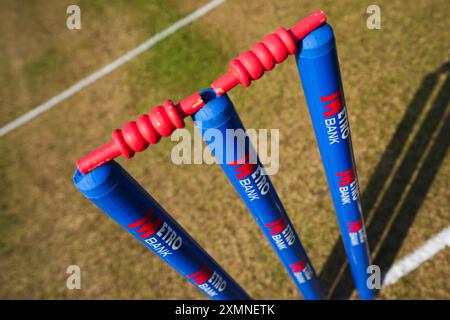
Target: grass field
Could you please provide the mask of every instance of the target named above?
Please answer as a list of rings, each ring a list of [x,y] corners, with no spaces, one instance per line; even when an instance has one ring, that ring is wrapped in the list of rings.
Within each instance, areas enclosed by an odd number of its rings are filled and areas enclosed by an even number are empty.
[[[203,299],[201,293],[125,232],[78,193],[71,181],[76,159],[108,140],[112,129],[170,98],[175,101],[205,87],[227,68],[227,62],[278,26],[289,26],[317,8],[326,12],[335,31],[369,238],[375,262],[387,270],[395,261],[411,252],[450,224],[449,95],[450,91],[449,2],[445,0],[376,1],[382,11],[382,30],[368,30],[366,9],[370,2],[345,0],[335,1],[228,1],[41,116],[0,138],[0,298],[41,299],[88,298]],[[2,0],[0,15],[0,126],[4,125],[98,69],[207,2],[190,0],[76,1],[82,12],[82,29],[69,31],[65,25],[67,2],[54,0],[21,2]],[[170,160],[171,141],[166,139],[131,160],[118,160],[255,299],[298,299],[298,293],[219,166],[197,165],[175,166]],[[337,224],[294,60],[290,58],[247,89],[237,87],[230,94],[247,128],[280,128],[280,171],[271,178],[330,296],[334,298],[349,298],[352,294],[352,285],[346,273]],[[381,291],[380,299],[450,299],[450,252],[447,248],[393,285]],[[66,267],[72,264],[80,265],[82,274],[82,290],[66,289]],[[191,120],[186,127],[193,131]]]

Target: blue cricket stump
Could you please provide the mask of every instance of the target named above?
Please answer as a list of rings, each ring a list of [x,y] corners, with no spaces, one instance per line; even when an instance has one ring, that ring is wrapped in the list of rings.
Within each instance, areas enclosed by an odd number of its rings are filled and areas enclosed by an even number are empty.
[[[207,296],[217,300],[230,300],[251,299],[242,288],[199,246],[177,222],[115,161],[110,161],[84,175],[77,169],[73,178],[75,186],[81,193],[137,239],[145,246],[156,254]]]
[[[221,165],[228,178],[244,202],[275,251],[299,290],[305,299],[319,299],[323,297],[317,276],[294,228],[269,178],[265,173],[262,165],[250,141],[245,133],[245,129],[232,103],[226,93],[219,97],[211,88],[201,92],[202,97],[206,103],[204,107],[192,116],[196,125],[201,132],[205,141]],[[227,135],[237,130],[243,131],[245,139],[226,140]]]
[[[303,39],[299,45],[296,57],[298,68],[322,160],[340,228],[342,237],[356,287],[361,299],[370,300],[374,298],[374,293],[367,285],[368,274],[366,269],[371,264],[361,206],[359,189],[350,133],[349,121],[346,109],[333,30],[329,25],[325,24],[312,32]]]

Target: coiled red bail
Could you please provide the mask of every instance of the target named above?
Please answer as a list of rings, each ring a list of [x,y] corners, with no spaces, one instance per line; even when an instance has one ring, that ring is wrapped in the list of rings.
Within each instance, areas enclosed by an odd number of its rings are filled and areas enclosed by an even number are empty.
[[[77,167],[82,173],[86,173],[120,155],[130,158],[137,152],[143,151],[151,144],[156,144],[162,136],[169,136],[175,129],[184,127],[184,118],[194,113],[198,110],[205,104],[200,94],[196,93],[182,100],[179,104],[175,104],[170,100],[166,100],[162,106],[158,106],[150,110],[148,114],[140,115],[136,121],[131,121],[125,124],[122,129],[113,130],[111,141],[82,158],[77,161]]]
[[[218,95],[222,95],[240,83],[245,87],[250,86],[251,82],[260,78],[265,72],[273,69],[275,65],[285,60],[287,56],[295,54],[297,47],[297,42],[303,38],[309,33],[326,22],[326,16],[320,9],[313,13],[293,26],[289,31],[283,28],[278,28],[275,32],[265,36],[261,42],[257,43],[248,51],[243,52],[238,58],[232,60],[229,64],[229,71],[225,74],[221,76],[210,85]]]

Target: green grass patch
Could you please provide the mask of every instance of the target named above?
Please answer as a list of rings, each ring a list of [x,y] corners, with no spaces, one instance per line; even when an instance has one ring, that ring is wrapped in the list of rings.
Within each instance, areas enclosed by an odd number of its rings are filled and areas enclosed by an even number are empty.
[[[11,83],[12,77],[10,60],[7,57],[5,53],[1,52],[0,53],[0,85],[2,86],[2,90],[4,90],[6,86],[10,85]],[[1,98],[0,96],[0,101],[3,100],[3,95]]]
[[[191,27],[190,27],[171,36],[163,42],[155,46],[152,51],[145,54],[132,65],[129,67],[130,76],[133,84],[141,88],[145,91],[150,87],[168,92],[172,96],[178,96],[190,94],[208,87],[213,80],[223,71],[223,66],[227,63],[228,57],[223,53],[223,49],[218,43],[203,36],[201,32]]]
[[[56,48],[52,46],[45,49],[38,55],[32,60],[24,66],[23,70],[27,83],[31,87],[35,87],[36,83],[40,83],[49,77],[63,67],[64,63],[64,58],[61,52],[59,52]]]
[[[83,1],[80,3],[80,7],[83,13],[83,7],[85,7],[89,10],[88,14],[93,18],[98,15],[108,19],[111,15],[116,14],[120,12],[125,15],[132,16],[137,23],[135,26],[140,26],[145,33],[153,34],[165,28],[180,18],[178,11],[173,9],[176,8],[176,1],[158,0],[111,0],[107,2],[89,1]]]
[[[10,195],[11,186],[11,182],[7,178],[7,173],[8,161],[7,156],[8,152],[5,143],[1,142],[0,145],[0,222],[0,255],[4,256],[6,254],[10,251],[13,242],[11,240],[17,230],[18,220],[17,216],[11,213],[10,206],[9,208],[11,193]]]

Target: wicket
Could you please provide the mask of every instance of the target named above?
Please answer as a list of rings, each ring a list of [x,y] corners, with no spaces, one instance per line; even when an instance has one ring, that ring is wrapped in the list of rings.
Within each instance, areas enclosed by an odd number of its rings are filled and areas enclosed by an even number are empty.
[[[280,28],[230,62],[229,71],[211,83],[211,88],[192,95],[176,104],[169,100],[133,121],[128,122],[122,129],[113,132],[111,141],[77,161],[77,169],[74,179],[75,185],[85,196],[206,294],[214,299],[249,299],[249,297],[189,236],[124,169],[111,160],[120,155],[130,158],[150,145],[158,142],[162,136],[169,136],[175,129],[184,127],[183,118],[192,116],[209,147],[214,149],[215,156],[231,155],[232,161],[221,161],[222,168],[276,252],[279,258],[305,299],[323,299],[318,279],[295,230],[273,186],[248,139],[244,144],[229,146],[224,141],[218,149],[212,147],[212,141],[204,135],[205,131],[212,128],[219,130],[225,137],[227,129],[245,129],[231,101],[226,93],[240,83],[245,87],[291,55],[295,55],[309,110],[342,236],[357,290],[361,299],[373,299],[374,295],[367,285],[367,267],[371,264],[362,214],[356,170],[333,32],[324,13],[318,10],[289,29]],[[248,161],[253,153],[256,158],[255,162]],[[248,192],[252,188],[251,200]]]

